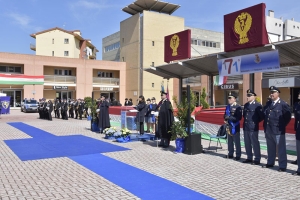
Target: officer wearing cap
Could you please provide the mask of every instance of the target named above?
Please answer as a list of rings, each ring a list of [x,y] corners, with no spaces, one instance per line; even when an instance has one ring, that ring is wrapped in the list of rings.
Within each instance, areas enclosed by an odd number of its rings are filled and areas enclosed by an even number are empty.
[[[260,164],[261,155],[260,148],[260,144],[258,138],[259,127],[259,123],[264,119],[264,117],[261,104],[255,100],[256,95],[253,90],[249,89],[247,91],[247,100],[248,102],[244,105],[243,114],[244,121],[243,125],[244,135],[244,140],[247,157],[248,158],[242,162],[245,163],[251,163],[256,165]],[[253,159],[252,148],[254,153],[255,158],[253,162]]]
[[[262,167],[267,168],[271,168],[275,165],[276,151],[276,146],[278,146],[278,157],[279,167],[278,171],[281,172],[286,171],[287,163],[286,144],[286,140],[285,135],[286,127],[291,119],[291,113],[288,104],[279,98],[280,90],[274,86],[270,87],[271,98],[272,102],[268,104],[264,107],[264,130],[266,138],[267,146],[267,151],[268,155],[267,164]]]
[[[295,102],[294,111],[295,120],[294,129],[296,133],[296,146],[297,156],[297,160],[293,161],[292,164],[298,164],[298,168],[297,171],[292,175],[300,175],[300,162],[297,161],[300,160],[300,101],[296,103]],[[299,89],[298,96],[299,101],[300,99],[300,91]]]
[[[43,115],[42,119],[47,119],[48,117],[47,112],[48,114],[47,107],[47,103],[45,98],[41,99],[43,100]]]
[[[234,148],[234,144],[236,148],[236,155],[235,160],[240,160],[241,154],[240,133],[240,121],[242,118],[242,110],[241,106],[236,103],[237,95],[235,92],[229,92],[228,99],[228,104],[226,107],[224,117],[225,122],[228,124],[229,129],[230,133],[228,136],[228,155],[225,156],[225,158],[233,158]]]

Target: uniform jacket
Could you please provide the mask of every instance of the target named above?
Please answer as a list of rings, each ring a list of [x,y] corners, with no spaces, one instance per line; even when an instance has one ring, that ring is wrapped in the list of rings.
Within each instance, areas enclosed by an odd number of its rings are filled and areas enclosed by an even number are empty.
[[[240,132],[240,123],[239,123],[241,119],[242,119],[242,109],[240,105],[236,103],[232,103],[234,104],[230,105],[230,114],[228,118],[228,122],[229,121],[234,123],[237,125],[235,126],[235,131],[236,133]],[[225,109],[224,118],[225,120],[226,115],[226,111]],[[229,123],[229,124],[231,127],[233,126]],[[236,124],[236,123],[238,123],[238,124]]]
[[[296,140],[300,140],[300,102],[299,102],[295,104],[294,108],[294,112],[295,120],[294,129],[296,132]]]
[[[289,107],[287,103],[279,99],[275,105],[274,106],[272,102],[266,104],[264,108],[264,132],[267,134],[274,134],[276,135],[285,134],[286,130],[286,126],[287,126],[291,119],[291,112]]]
[[[255,101],[254,100],[251,104],[248,102],[244,105],[243,114],[244,119],[243,128],[244,131],[258,131],[259,129],[259,124],[264,118],[264,116],[261,104]]]
[[[145,118],[145,115],[147,110],[147,106],[145,102],[139,102],[139,103],[136,108],[139,112],[137,113],[136,118],[137,122],[144,122]]]

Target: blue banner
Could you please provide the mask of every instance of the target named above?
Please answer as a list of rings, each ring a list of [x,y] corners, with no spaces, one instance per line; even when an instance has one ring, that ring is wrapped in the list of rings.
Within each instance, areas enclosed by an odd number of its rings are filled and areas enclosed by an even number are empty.
[[[264,52],[246,55],[234,57],[223,59],[218,60],[218,64],[219,74],[221,76],[230,76],[237,75],[254,73],[261,72],[268,72],[279,71],[280,69],[279,55],[278,50],[273,50],[275,51]]]
[[[127,128],[126,125],[126,113],[128,112],[124,111],[121,111],[121,128],[124,129],[122,128]]]
[[[12,97],[8,96],[3,96],[1,97],[0,98],[0,113],[3,114],[9,114],[10,112],[10,98]]]

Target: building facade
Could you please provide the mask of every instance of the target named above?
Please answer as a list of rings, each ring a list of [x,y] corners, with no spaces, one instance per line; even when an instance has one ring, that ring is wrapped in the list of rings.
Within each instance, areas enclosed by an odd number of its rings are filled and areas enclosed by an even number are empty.
[[[47,99],[54,99],[58,98],[67,99],[83,98],[88,96],[91,97],[94,91],[94,98],[100,98],[100,95],[105,95],[110,98],[123,99],[125,98],[126,85],[126,63],[122,62],[118,62],[94,60],[90,60],[74,58],[68,58],[20,54],[6,53],[0,53],[0,74],[13,74],[33,76],[44,76],[44,81],[42,85],[22,84],[17,84],[12,81],[5,82],[1,82],[0,87],[0,92],[5,93],[9,96],[11,96],[11,107],[18,107],[24,98],[33,98],[38,99],[43,97]]]
[[[35,43],[30,45],[30,48],[36,52],[36,55],[48,56],[59,57],[76,58],[87,59],[96,59],[96,53],[98,52],[97,48],[93,45],[89,39],[84,39],[81,35],[80,30],[68,31],[58,27],[53,28],[49,29],[36,33],[29,35],[36,40]]]

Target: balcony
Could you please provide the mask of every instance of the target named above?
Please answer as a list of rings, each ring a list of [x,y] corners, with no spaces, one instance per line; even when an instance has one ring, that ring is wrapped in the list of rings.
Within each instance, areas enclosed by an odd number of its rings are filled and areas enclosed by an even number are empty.
[[[30,44],[30,49],[34,51],[36,51],[36,45],[34,44]]]
[[[89,59],[96,59],[96,49],[94,48],[91,55],[89,55]]]
[[[51,75],[44,75],[44,82],[47,83],[60,83],[67,84],[65,83],[70,84],[76,84],[76,76],[67,76]]]
[[[119,86],[119,78],[109,78],[97,77],[93,77],[93,84],[96,85],[108,85],[115,86]]]

